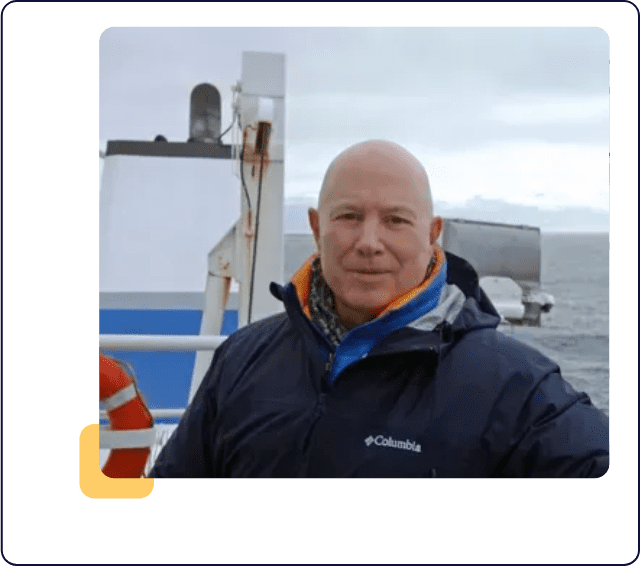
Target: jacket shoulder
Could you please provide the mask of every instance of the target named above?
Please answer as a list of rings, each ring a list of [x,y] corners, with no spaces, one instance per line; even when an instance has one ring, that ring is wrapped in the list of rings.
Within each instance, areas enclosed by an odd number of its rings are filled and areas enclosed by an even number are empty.
[[[486,386],[493,380],[492,414],[502,416],[497,420],[492,420],[483,433],[494,439],[502,438],[503,452],[508,455],[496,467],[495,474],[518,477],[600,477],[608,469],[608,419],[604,413],[595,407],[586,393],[577,391],[563,377],[557,364],[538,350],[497,330],[483,329],[469,334],[468,345],[476,352],[475,357],[482,382]]]
[[[278,313],[250,324],[239,329],[229,336],[218,349],[218,360],[214,380],[234,381],[256,358],[269,349],[282,344],[285,336],[291,329],[291,323],[286,313]]]
[[[504,377],[514,374],[534,374],[540,378],[550,373],[559,371],[558,364],[537,349],[493,328],[484,328],[466,333],[452,351],[454,357],[458,355],[473,360],[477,366],[500,371]],[[472,358],[468,358],[472,351]]]
[[[234,355],[232,356],[246,355],[273,342],[278,334],[289,326],[289,320],[286,313],[279,313],[265,318],[238,329],[225,340],[220,347],[222,356]]]

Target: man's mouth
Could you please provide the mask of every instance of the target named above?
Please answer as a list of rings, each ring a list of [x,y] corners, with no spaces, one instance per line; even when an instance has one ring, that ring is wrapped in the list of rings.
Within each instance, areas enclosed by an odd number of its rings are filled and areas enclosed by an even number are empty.
[[[359,274],[370,275],[378,275],[388,273],[390,272],[386,270],[375,270],[367,269],[361,270],[357,269],[359,270],[351,270],[351,271]]]

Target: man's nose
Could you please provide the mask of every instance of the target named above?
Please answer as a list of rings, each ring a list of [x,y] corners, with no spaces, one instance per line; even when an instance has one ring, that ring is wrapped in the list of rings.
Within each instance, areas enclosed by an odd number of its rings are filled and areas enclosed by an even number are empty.
[[[358,239],[355,247],[358,252],[364,255],[380,254],[384,250],[380,237],[380,231],[381,227],[376,219],[372,218],[370,219],[365,219],[361,224],[360,230],[358,234]]]

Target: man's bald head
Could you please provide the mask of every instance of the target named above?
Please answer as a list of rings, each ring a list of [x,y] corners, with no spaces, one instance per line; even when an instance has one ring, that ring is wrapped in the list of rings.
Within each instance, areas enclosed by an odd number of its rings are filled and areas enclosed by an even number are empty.
[[[309,209],[309,221],[317,245],[322,273],[334,296],[337,314],[348,329],[377,317],[392,301],[420,285],[427,276],[443,226],[442,218],[433,216],[429,182],[424,168],[417,159],[403,148],[391,142],[375,140],[358,144],[347,149],[334,159],[326,173],[319,198],[318,210]]]
[[[320,210],[334,188],[334,179],[344,172],[350,170],[358,170],[369,173],[376,173],[382,177],[403,175],[409,183],[413,185],[418,192],[423,194],[428,210],[429,217],[433,215],[433,205],[429,181],[426,171],[421,163],[410,153],[398,144],[383,140],[370,140],[351,146],[338,155],[330,164],[323,179],[318,201],[318,209]]]

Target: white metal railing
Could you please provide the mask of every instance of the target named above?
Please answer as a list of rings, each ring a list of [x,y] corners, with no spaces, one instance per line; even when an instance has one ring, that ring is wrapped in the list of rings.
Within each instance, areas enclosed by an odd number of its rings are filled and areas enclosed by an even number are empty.
[[[182,335],[160,335],[104,334],[100,336],[100,347],[106,349],[129,350],[170,351],[182,351],[215,350],[228,337],[217,335],[206,336]]]
[[[214,350],[226,340],[227,336],[213,335],[164,335],[100,334],[99,343],[100,348],[115,350],[160,351],[185,351]],[[132,438],[132,442],[137,445],[141,443],[151,448],[151,453],[145,468],[145,476],[149,472],[164,443],[168,440],[171,431],[159,430],[155,428],[132,432],[145,432],[145,439]],[[127,441],[121,439],[110,430],[101,428],[101,448],[129,447]],[[181,418],[186,409],[150,409],[153,418]],[[100,419],[108,419],[107,412],[103,410],[100,414]],[[155,441],[149,439],[153,437]]]
[[[150,413],[154,419],[163,418],[181,418],[185,410],[183,407],[178,409],[150,409]],[[108,417],[107,412],[101,409],[100,414],[100,419],[107,419]]]

